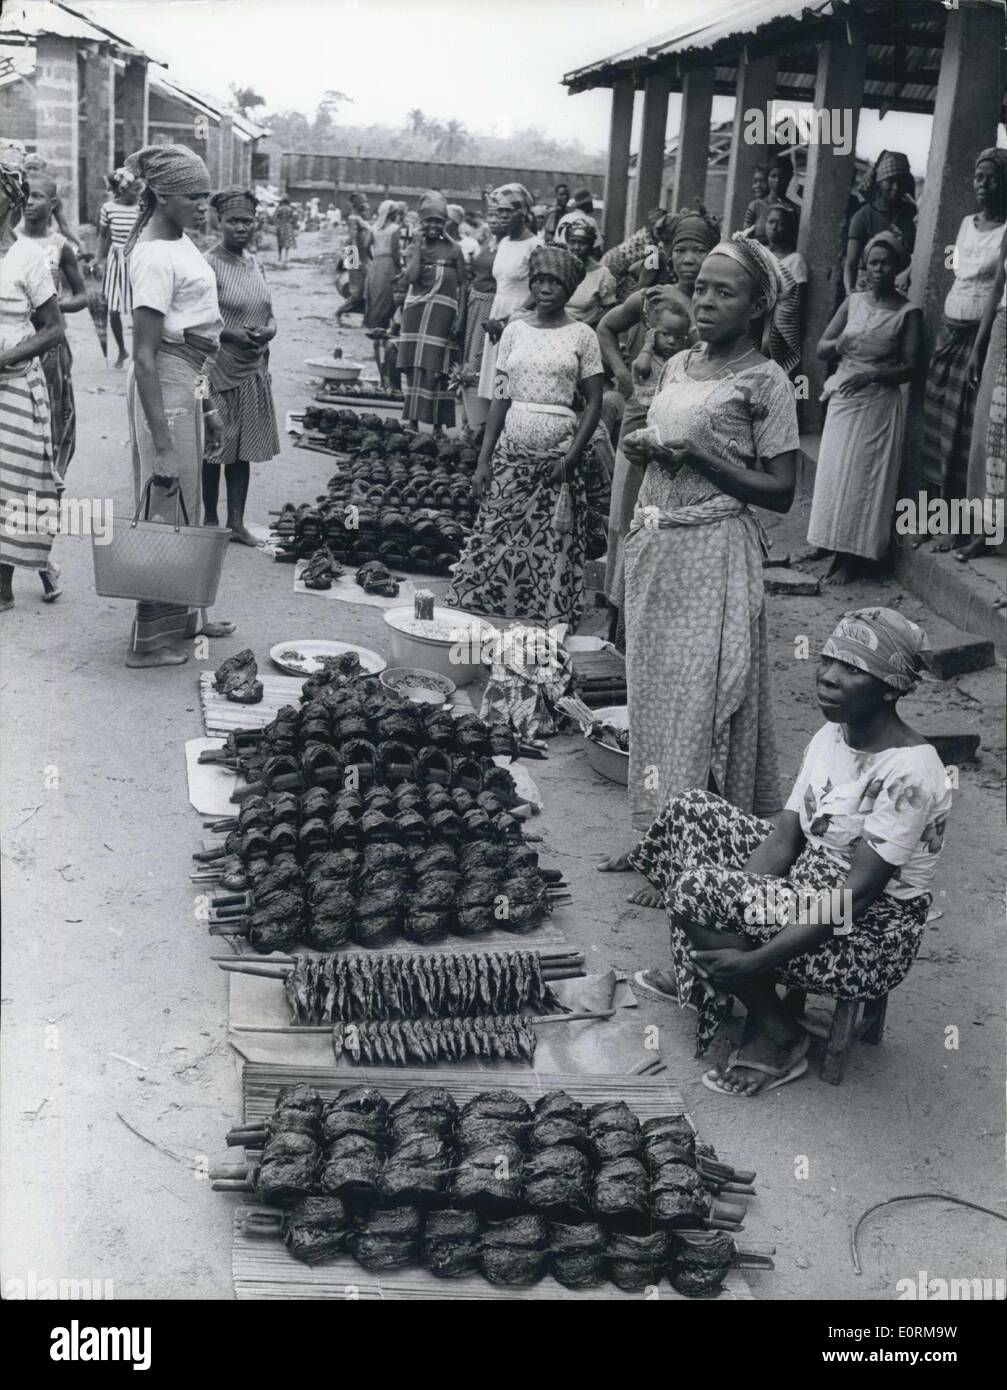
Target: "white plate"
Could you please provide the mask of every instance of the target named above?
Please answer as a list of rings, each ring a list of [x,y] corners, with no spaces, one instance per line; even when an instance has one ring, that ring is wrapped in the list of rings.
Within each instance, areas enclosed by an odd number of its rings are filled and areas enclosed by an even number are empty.
[[[339,655],[349,652],[356,653],[365,672],[370,675],[376,675],[386,668],[387,662],[373,650],[345,642],[309,639],[300,639],[279,643],[270,650],[270,659],[285,672],[297,676],[313,675],[323,669],[318,658]],[[304,660],[298,661],[284,658],[283,653],[298,652]]]

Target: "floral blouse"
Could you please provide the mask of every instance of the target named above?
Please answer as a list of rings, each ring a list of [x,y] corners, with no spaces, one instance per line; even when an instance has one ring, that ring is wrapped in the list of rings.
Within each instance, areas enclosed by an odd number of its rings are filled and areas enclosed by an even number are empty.
[[[828,722],[811,739],[785,809],[797,813],[807,842],[845,865],[850,864],[857,846],[864,840],[883,860],[897,868],[883,891],[899,900],[907,900],[929,891],[942,845],[952,800],[942,761],[931,744],[866,752],[849,748],[840,725]]]

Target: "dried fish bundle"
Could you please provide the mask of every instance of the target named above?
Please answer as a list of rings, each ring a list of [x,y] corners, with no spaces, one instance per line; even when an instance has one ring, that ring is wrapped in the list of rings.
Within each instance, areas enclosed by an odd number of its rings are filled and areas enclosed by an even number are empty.
[[[650,1177],[652,1214],[655,1222],[666,1227],[695,1227],[711,1216],[713,1201],[702,1179],[694,1168],[675,1162],[668,1162],[655,1169]]]
[[[415,1262],[418,1252],[422,1221],[421,1213],[413,1206],[398,1205],[393,1207],[375,1209],[351,1231],[347,1238],[347,1245],[359,1263],[367,1270],[373,1272],[401,1267]]]
[[[309,1264],[321,1263],[332,1259],[342,1250],[349,1225],[349,1220],[343,1203],[337,1197],[307,1196],[284,1215],[280,1234],[288,1250],[293,1257]]]
[[[463,1018],[422,1018],[333,1025],[333,1050],[337,1059],[345,1052],[356,1062],[392,1065],[416,1062],[460,1061],[472,1057],[533,1062],[536,1042],[534,1030],[521,1015],[488,1015]]]
[[[529,1285],[538,1281],[544,1271],[547,1255],[549,1231],[545,1222],[532,1214],[513,1218],[488,1225],[483,1232],[480,1260],[480,1269],[485,1278],[495,1284]]]
[[[668,1232],[656,1231],[642,1236],[617,1232],[610,1235],[606,1252],[606,1267],[610,1280],[625,1291],[635,1291],[659,1284],[668,1263],[670,1246]]]
[[[281,1092],[268,1127],[268,1135],[257,1174],[256,1191],[263,1201],[272,1204],[285,1204],[296,1200],[311,1188],[322,1154],[320,1119],[321,1103],[317,1093],[307,1087],[294,1087]]]
[[[420,1254],[422,1263],[432,1274],[442,1278],[456,1278],[476,1272],[479,1260],[481,1224],[475,1212],[469,1210],[449,1208],[429,1212],[426,1217]]]
[[[604,1258],[608,1237],[603,1227],[594,1221],[575,1224],[550,1223],[550,1269],[557,1281],[571,1289],[599,1287],[607,1278]]]
[[[727,1231],[672,1231],[671,1240],[669,1278],[677,1292],[693,1297],[713,1295],[720,1289],[736,1255],[735,1241]]]

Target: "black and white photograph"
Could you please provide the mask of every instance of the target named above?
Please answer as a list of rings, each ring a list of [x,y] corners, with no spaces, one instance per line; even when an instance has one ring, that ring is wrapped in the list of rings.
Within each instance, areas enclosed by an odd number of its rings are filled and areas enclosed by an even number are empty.
[[[764,1319],[793,1345],[788,1366],[978,1364],[992,1321],[970,1305],[1007,1300],[1004,1115],[1007,318],[1007,6],[997,0],[0,0],[0,570],[3,958],[0,1291],[37,1321],[7,1324],[31,1357],[155,1372],[186,1352],[185,1309],[200,1303],[225,1374],[296,1326],[341,1329],[353,1312],[292,1307],[258,1330],[238,1303],[667,1302],[704,1338],[738,1317],[736,1357]]]

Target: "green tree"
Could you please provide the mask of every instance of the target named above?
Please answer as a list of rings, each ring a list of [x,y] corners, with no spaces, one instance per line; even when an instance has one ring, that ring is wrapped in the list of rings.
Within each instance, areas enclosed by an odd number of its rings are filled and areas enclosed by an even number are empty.
[[[243,116],[248,116],[250,111],[265,105],[265,99],[251,87],[242,87],[232,82],[229,87],[234,105]]]

